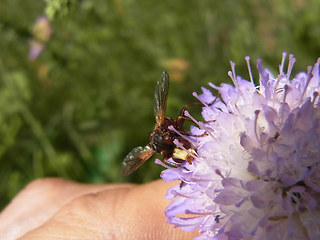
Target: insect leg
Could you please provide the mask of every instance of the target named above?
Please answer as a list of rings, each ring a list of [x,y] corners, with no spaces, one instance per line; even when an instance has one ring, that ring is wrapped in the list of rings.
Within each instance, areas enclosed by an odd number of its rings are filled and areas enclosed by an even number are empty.
[[[213,105],[217,100],[219,98],[220,92],[219,90],[216,97],[210,104],[209,102],[208,106],[209,106]]]

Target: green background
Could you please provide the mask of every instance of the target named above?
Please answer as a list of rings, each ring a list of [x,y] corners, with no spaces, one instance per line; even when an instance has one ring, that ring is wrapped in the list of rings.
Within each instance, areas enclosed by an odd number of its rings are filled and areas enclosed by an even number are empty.
[[[120,173],[121,161],[133,147],[148,144],[148,135],[155,123],[152,102],[155,83],[165,68],[171,75],[171,83],[168,101],[167,116],[176,117],[183,106],[196,100],[191,96],[193,91],[199,92],[210,81],[215,83],[230,82],[227,73],[230,69],[229,60],[236,62],[237,73],[248,79],[244,56],[251,56],[253,69],[257,58],[262,58],[264,66],[277,73],[283,51],[294,54],[297,59],[293,73],[304,71],[308,65],[312,65],[320,54],[320,3],[316,0],[307,1],[249,0],[240,1],[222,0],[162,0],[46,0],[40,1],[0,0],[0,210],[4,207],[13,196],[29,182],[37,178],[55,176],[87,183],[130,182],[142,183],[156,179],[163,168],[153,163],[154,158],[146,163],[137,171],[128,177],[123,177]],[[43,42],[45,48],[36,60],[27,59],[31,40],[36,37],[32,30],[37,18],[48,15],[53,33],[48,41]],[[258,79],[257,72],[254,68],[254,77]]]

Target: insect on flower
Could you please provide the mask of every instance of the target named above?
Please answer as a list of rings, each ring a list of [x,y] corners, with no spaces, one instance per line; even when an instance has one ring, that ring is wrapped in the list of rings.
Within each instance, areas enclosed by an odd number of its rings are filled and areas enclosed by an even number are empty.
[[[182,137],[178,133],[185,135],[189,134],[184,130],[182,126],[185,120],[190,120],[188,117],[184,116],[184,112],[189,105],[198,105],[202,103],[193,103],[185,106],[182,109],[179,116],[175,119],[165,117],[166,106],[169,88],[169,77],[168,73],[164,71],[160,77],[156,84],[154,96],[154,112],[156,123],[153,132],[149,136],[149,144],[143,147],[140,146],[133,149],[125,158],[122,164],[122,175],[129,175],[142,165],[146,161],[156,152],[162,154],[164,157],[163,161],[167,161],[170,157],[178,164],[187,161],[191,164],[193,157],[182,149],[177,147],[173,140],[177,139],[182,147],[193,152],[192,147],[190,142],[186,139]],[[171,125],[176,131],[171,130]]]
[[[197,154],[192,161],[192,166],[188,166],[186,172],[184,166],[175,168],[168,166],[161,175],[165,182],[176,180],[183,181],[167,191],[166,199],[173,199],[165,211],[169,223],[186,231],[193,231],[197,229],[200,235],[193,239],[246,240],[320,240],[320,106],[320,59],[312,66],[292,77],[291,73],[296,59],[290,53],[288,66],[285,65],[287,54],[283,53],[278,75],[274,75],[270,70],[263,67],[261,60],[257,60],[257,67],[259,78],[257,86],[252,75],[249,56],[245,58],[247,64],[250,81],[236,75],[235,65],[232,61],[229,74],[234,86],[227,84],[216,85],[210,82],[211,87],[222,94],[217,101],[209,89],[202,88],[202,94],[194,94],[203,104],[202,111],[203,119],[196,124],[207,133],[206,137],[190,139]],[[199,133],[198,127],[193,127],[188,133],[192,136]]]

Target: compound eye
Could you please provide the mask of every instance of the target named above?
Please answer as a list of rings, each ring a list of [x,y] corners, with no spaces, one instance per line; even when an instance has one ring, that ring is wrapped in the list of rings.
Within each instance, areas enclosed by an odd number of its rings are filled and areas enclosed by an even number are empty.
[[[164,137],[158,134],[155,134],[154,137],[154,141],[157,142],[161,142],[165,139],[162,138]]]

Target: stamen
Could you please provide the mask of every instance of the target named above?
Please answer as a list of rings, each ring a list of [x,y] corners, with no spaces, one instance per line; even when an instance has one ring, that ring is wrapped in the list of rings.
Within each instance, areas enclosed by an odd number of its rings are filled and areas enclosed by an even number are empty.
[[[279,69],[280,75],[283,75],[284,74],[283,70],[284,66],[284,64],[287,54],[286,52],[283,52],[282,57],[281,66],[280,64]]]
[[[167,165],[162,161],[159,159],[155,159],[155,163],[162,166],[166,168],[173,168]]]
[[[312,66],[308,66],[307,69],[307,79],[306,84],[304,88],[303,93],[301,95],[301,104],[303,101],[303,99],[308,86],[313,76],[312,72],[313,68]]]
[[[261,86],[263,86],[267,87],[267,86],[269,79],[269,74],[264,70],[262,66],[261,59],[257,59],[257,67],[259,74],[259,91],[261,91]]]
[[[212,215],[212,212],[195,212],[188,209],[186,209],[185,212],[187,214],[191,214],[203,216]]]
[[[185,135],[182,134],[178,131],[171,125],[167,127],[169,128],[168,129],[174,132],[186,140],[192,143],[193,141],[194,143],[194,140]]]
[[[164,167],[168,169],[170,168],[171,169],[175,168],[180,167],[180,165],[172,162],[166,161],[162,161],[159,159],[155,159],[154,163],[155,161],[155,163]]]
[[[255,113],[255,121],[254,128],[255,136],[258,142],[260,142],[260,140],[258,136],[257,128],[257,124],[258,116],[260,112],[260,110],[257,110],[253,113]]]
[[[220,87],[215,86],[213,83],[209,82],[208,85],[214,89],[220,91]],[[220,86],[221,86],[221,85],[220,84]]]
[[[319,72],[320,58],[318,58],[316,63],[315,64],[312,72],[313,76],[313,77],[318,78],[319,78]],[[318,81],[318,88],[320,85],[320,81]]]
[[[287,85],[284,85],[284,90],[283,103],[285,103],[286,102],[286,98],[290,88],[289,85],[285,84]]]
[[[171,190],[170,193],[175,196],[178,196],[186,198],[192,199],[195,198],[184,194],[182,194],[180,193],[175,190]]]
[[[189,118],[196,124],[200,127],[202,126],[200,126],[201,124],[202,123],[193,118],[187,110],[185,110],[184,113],[185,116]]]
[[[203,130],[207,133],[212,137],[214,136],[211,134],[211,130],[208,129],[203,122],[200,122],[193,118],[187,110],[185,110],[184,115],[189,118]]]
[[[314,106],[318,105],[319,101],[319,97],[318,99],[319,93],[315,91],[313,94],[313,101],[312,101]],[[317,103],[316,101],[317,98]]]
[[[206,103],[201,100],[199,96],[196,92],[193,92],[192,95],[200,101],[205,107],[209,107]]]
[[[251,69],[250,62],[250,57],[248,56],[246,56],[245,59],[247,63],[247,66],[249,74],[250,80],[253,85],[255,85],[254,82]]]
[[[230,66],[231,64],[232,73],[230,70],[228,73],[229,76],[233,82],[236,88],[238,86],[236,76],[235,67],[235,63],[231,61],[230,62]]]
[[[215,173],[223,179],[225,179],[225,177],[224,177],[219,169],[217,169],[216,168]]]
[[[293,54],[290,54],[289,57],[289,61],[287,73],[286,75],[287,79],[289,79],[293,68],[294,64],[296,61],[296,59],[295,59]]]

